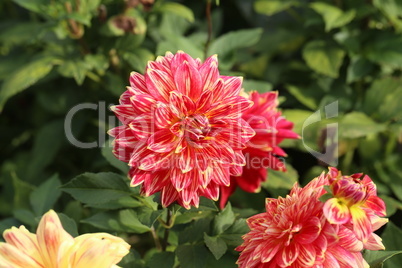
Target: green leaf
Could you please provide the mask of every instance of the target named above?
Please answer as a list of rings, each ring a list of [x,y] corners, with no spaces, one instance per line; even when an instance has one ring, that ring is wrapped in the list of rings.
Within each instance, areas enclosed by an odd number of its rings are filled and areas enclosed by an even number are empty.
[[[303,57],[306,62],[308,66],[318,73],[319,73],[335,78],[337,78],[339,74],[339,70],[342,64],[345,53],[341,48],[331,43],[321,40],[315,40],[307,43],[303,49],[302,53]]]
[[[117,174],[108,172],[101,173],[85,173],[80,175],[76,177],[68,183],[62,186],[62,190],[70,194],[77,200],[84,203],[95,204],[99,204],[109,202],[131,194],[130,190],[123,177]]]
[[[43,12],[43,7],[49,3],[45,0],[14,0],[12,1],[24,8],[37,13]]]
[[[53,206],[60,196],[61,194],[60,185],[61,187],[61,182],[57,174],[54,175],[44,182],[31,193],[30,198],[30,202],[34,212],[38,216],[43,214],[53,207]]]
[[[301,103],[307,107],[313,110],[316,110],[318,105],[315,97],[313,94],[318,92],[315,91],[313,92],[303,88],[291,85],[287,85],[287,89],[291,95],[292,95]]]
[[[89,218],[80,221],[83,223],[86,223],[103,230],[122,232],[123,232],[127,231],[125,226],[123,226],[121,222],[119,220],[119,216],[117,211],[111,211],[107,212],[101,212],[94,215]]]
[[[340,136],[344,138],[359,138],[386,130],[386,125],[377,123],[369,117],[363,113],[359,112],[352,112],[345,115],[341,120],[339,124],[339,128]]]
[[[364,58],[360,57],[353,57],[347,71],[347,82],[350,83],[358,80],[362,78],[367,75],[374,70],[375,65],[371,62]]]
[[[298,1],[286,0],[259,0],[254,3],[254,7],[256,12],[270,16],[279,12],[284,11],[292,7],[293,6],[298,5]]]
[[[172,252],[158,252],[152,255],[152,256],[147,263],[148,266],[146,267],[153,268],[162,268],[160,267],[169,268],[173,268],[174,266],[175,258],[175,254]]]
[[[24,65],[16,71],[11,74],[5,79],[0,92],[0,113],[8,99],[14,95],[26,89],[32,85],[36,83],[43,78],[52,70],[53,66],[53,59],[44,57],[39,58],[31,61]]]
[[[13,212],[13,216],[18,220],[24,224],[24,225],[29,226],[33,229],[37,226],[38,222],[35,220],[37,219],[31,210],[25,209],[14,209]]]
[[[325,24],[325,30],[328,32],[332,29],[344,26],[353,20],[356,14],[355,10],[351,10],[344,12],[340,9],[332,5],[324,3],[325,2],[315,2],[310,5],[314,11],[315,10],[318,13],[324,18]]]
[[[31,159],[27,166],[26,179],[30,181],[38,181],[41,176],[42,170],[52,162],[56,156],[64,141],[64,120],[55,120],[43,125],[35,135],[34,144],[31,154]]]
[[[256,28],[254,29],[250,29],[234,31],[225,34],[221,36],[212,42],[208,50],[208,55],[217,54],[219,58],[225,58],[236,49],[249,47],[256,44],[260,39],[263,32],[262,28]]]
[[[237,219],[230,228],[229,228],[223,233],[218,236],[223,239],[226,243],[227,244],[232,246],[236,246],[240,245],[243,241],[242,236],[249,232],[250,230],[247,224],[246,219]]]
[[[395,225],[394,223],[390,222],[388,223],[387,223],[386,227],[381,237],[382,237],[384,245],[388,252],[389,251],[397,251],[399,252],[402,248],[402,242],[400,238],[401,236],[402,238],[402,230]],[[387,261],[387,268],[400,268],[400,264],[402,263],[402,255],[398,255],[392,258]]]
[[[141,223],[138,218],[137,214],[134,210],[130,209],[127,209],[119,211],[119,217],[121,224],[125,227],[126,231],[137,233],[144,233],[150,231],[150,227],[147,226]],[[148,212],[153,213],[153,210]]]
[[[285,196],[298,180],[298,174],[296,170],[289,164],[287,164],[286,167],[287,171],[285,172],[278,171],[274,170],[269,170],[268,172],[268,176],[266,181],[262,183],[262,187],[263,187],[271,193],[274,197],[279,196]]]
[[[363,255],[364,258],[368,263],[370,267],[371,268],[381,268],[383,267],[383,263],[388,259],[398,254],[401,254],[402,252],[402,251],[374,251],[366,250]]]
[[[149,50],[141,48],[137,48],[134,52],[124,52],[123,57],[132,68],[137,71],[141,73],[145,71],[147,63],[151,60],[154,60],[154,56]]]
[[[10,218],[12,217],[8,218],[5,218],[1,220],[0,221],[0,233],[3,234],[3,232],[7,229],[9,229],[14,226],[19,226],[20,224],[20,222],[14,218]]]
[[[203,52],[202,47],[186,38],[181,36],[170,36],[168,40],[166,41],[159,42],[156,54],[159,55],[164,55],[166,51],[171,51],[169,52],[175,53],[179,50],[182,50],[194,58],[200,58],[200,59],[204,57],[204,53]]]
[[[235,216],[232,210],[231,204],[229,202],[224,209],[215,217],[213,227],[213,232],[216,236],[222,233],[226,230],[233,224],[235,220]]]
[[[364,111],[370,115],[383,121],[387,121],[393,119],[397,120],[401,118],[400,104],[402,101],[402,85],[401,80],[393,77],[384,77],[384,78],[375,80],[365,95],[363,106]]]
[[[85,77],[87,73],[91,68],[90,64],[89,64],[84,60],[79,59],[74,59],[72,60],[67,60],[65,61],[58,67],[58,71],[62,76],[70,78],[74,78],[76,82],[78,85],[82,85],[84,81]]]
[[[144,205],[143,203],[137,200],[130,196],[123,196],[118,199],[109,201],[104,203],[91,203],[87,205],[94,208],[95,208],[111,210],[115,209],[128,208],[134,208],[139,207]]]
[[[176,254],[180,263],[181,267],[190,268],[206,268],[206,260],[208,253],[207,248],[203,245],[179,245],[176,250]]]
[[[112,151],[113,147],[112,142],[112,140],[109,140],[103,147],[101,150],[103,156],[109,163],[110,164],[121,171],[123,174],[127,174],[129,170],[127,163],[123,162],[116,158]]]
[[[212,236],[214,237],[208,236],[205,232],[204,234],[204,241],[209,250],[213,253],[213,254],[217,261],[218,260],[225,254],[227,250],[227,246],[224,240],[222,239],[218,236]]]
[[[66,215],[62,213],[57,213],[64,229],[72,236],[75,237],[79,235],[77,225],[75,221]]]
[[[401,18],[402,10],[402,2],[398,0],[373,0],[373,5],[377,8],[382,11],[383,14],[391,21],[392,25],[393,26],[400,32],[402,29],[402,16]]]
[[[190,22],[194,22],[194,15],[191,9],[181,4],[172,2],[166,2],[159,6],[159,7],[157,10],[157,11],[162,12],[173,13],[184,18]]]
[[[16,209],[30,208],[29,201],[29,197],[31,192],[33,191],[34,187],[28,183],[23,181],[18,178],[16,174],[12,174],[12,180],[14,192],[13,203],[13,208]]]
[[[382,65],[394,68],[402,68],[402,36],[400,35],[388,32],[373,32],[371,35],[370,42],[366,42],[364,51],[367,58],[372,61],[382,64]]]

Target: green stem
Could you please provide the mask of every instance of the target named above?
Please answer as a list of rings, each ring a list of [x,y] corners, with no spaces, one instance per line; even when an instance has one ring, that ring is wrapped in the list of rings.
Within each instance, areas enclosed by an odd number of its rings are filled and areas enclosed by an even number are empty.
[[[167,214],[165,224],[166,224],[164,232],[164,237],[162,243],[162,251],[166,251],[166,250],[168,243],[169,233],[170,229],[173,225],[172,216],[172,212],[171,207],[168,207],[167,210]]]

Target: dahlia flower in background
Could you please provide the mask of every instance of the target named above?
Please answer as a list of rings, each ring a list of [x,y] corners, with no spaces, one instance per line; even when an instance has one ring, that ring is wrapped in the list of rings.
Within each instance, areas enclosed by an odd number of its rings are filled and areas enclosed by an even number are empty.
[[[224,207],[229,197],[235,190],[237,186],[247,192],[259,192],[261,183],[265,181],[267,177],[267,168],[275,170],[286,171],[285,164],[279,158],[287,155],[278,145],[285,139],[296,139],[300,137],[292,130],[294,124],[281,116],[281,112],[277,110],[278,103],[278,92],[269,92],[261,94],[253,90],[248,96],[249,100],[253,101],[253,106],[244,112],[242,117],[254,130],[257,134],[245,145],[247,146],[243,151],[247,161],[240,176],[231,176],[231,183],[229,187],[222,186],[221,191],[220,208]]]
[[[30,233],[23,225],[18,228],[14,227],[5,231],[3,235],[6,243],[0,243],[0,267],[21,268],[86,268],[90,267],[105,268],[114,268],[129,251],[130,246],[122,239],[106,233],[85,234],[74,238],[64,230],[56,213],[52,209],[42,217],[37,230],[37,234]]]
[[[242,113],[252,105],[251,101],[239,95],[243,78],[223,76],[219,74],[217,56],[211,56],[203,63],[198,59],[194,59],[181,50],[174,55],[168,52],[164,57],[159,57],[154,61],[149,62],[144,75],[133,72],[130,78],[130,85],[120,98],[120,104],[111,108],[123,125],[110,130],[109,134],[115,138],[113,151],[117,158],[128,163],[130,167],[129,176],[131,180],[131,186],[141,185],[141,193],[148,196],[161,191],[161,203],[165,207],[176,201],[182,206],[188,209],[192,206],[199,206],[199,196],[204,196],[210,199],[218,200],[220,186],[230,186],[230,175],[240,175],[245,162],[242,150],[255,132],[245,120],[241,118]]]
[[[313,180],[303,188],[295,184],[289,195],[284,198],[266,198],[266,212],[252,216],[247,221],[250,232],[243,236],[244,243],[235,249],[241,252],[237,264],[241,267],[277,268],[281,267],[304,268],[312,267],[317,268],[369,268],[368,264],[363,258],[361,253],[363,249],[377,250],[384,249],[381,239],[373,232],[386,223],[387,219],[381,218],[373,213],[368,214],[370,224],[366,225],[368,237],[367,241],[362,241],[354,230],[353,223],[348,222],[340,223],[334,223],[328,220],[326,214],[326,205],[320,200],[326,193],[324,186],[330,185],[337,170],[331,167],[329,174],[322,174]],[[355,195],[375,195],[375,187],[373,183],[368,187],[348,187],[348,194]],[[349,180],[348,176],[338,177],[339,183],[343,184],[342,180]],[[361,182],[355,175],[356,183],[360,182],[364,184],[364,178]]]

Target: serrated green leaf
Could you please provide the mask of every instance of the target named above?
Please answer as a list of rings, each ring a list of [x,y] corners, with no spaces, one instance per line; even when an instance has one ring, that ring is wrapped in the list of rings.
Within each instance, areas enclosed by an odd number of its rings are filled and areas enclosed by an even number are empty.
[[[62,63],[58,68],[58,72],[63,76],[69,78],[74,78],[76,82],[78,85],[82,85],[86,76],[87,72],[91,69],[91,67],[86,61],[82,60],[75,59],[73,60],[67,60]]]
[[[81,221],[82,223],[86,223],[103,230],[115,231],[120,232],[124,232],[126,231],[126,227],[119,221],[119,218],[118,211],[111,211],[107,212],[101,212]]]
[[[356,14],[355,10],[350,10],[345,12],[337,7],[323,2],[315,2],[310,5],[314,11],[315,10],[318,13],[324,18],[325,24],[325,28],[327,32],[335,28],[341,27],[347,24],[353,20]]]
[[[345,51],[339,47],[331,43],[321,40],[315,40],[307,43],[303,49],[302,53],[303,57],[306,62],[308,66],[318,73],[324,74],[330,77],[337,78],[339,75],[339,70],[342,64],[345,55]]]
[[[152,256],[147,263],[148,266],[146,267],[153,268],[162,268],[160,267],[172,268],[174,267],[175,259],[175,254],[172,252],[158,252],[152,255]]]
[[[194,22],[194,15],[191,9],[184,5],[178,3],[172,2],[166,2],[159,6],[159,7],[157,10],[157,11],[162,12],[172,13],[176,15],[184,18],[190,22]]]
[[[231,204],[229,202],[224,209],[215,217],[213,227],[213,232],[216,236],[222,233],[226,230],[233,224],[235,220],[235,216],[232,210]]]
[[[341,120],[339,124],[339,128],[340,136],[344,138],[358,138],[366,136],[372,134],[384,131],[386,129],[386,125],[378,123],[374,121],[369,117],[363,113],[359,112],[352,112],[345,115]]]
[[[288,9],[298,4],[298,2],[297,1],[289,0],[259,0],[254,3],[254,7],[256,12],[270,16],[280,12]]]
[[[9,98],[18,93],[26,89],[32,85],[36,83],[43,78],[52,70],[53,66],[53,59],[44,57],[41,57],[26,64],[10,75],[5,79],[0,92],[0,113]]]
[[[150,227],[147,226],[141,223],[136,212],[134,210],[130,209],[126,209],[119,211],[119,219],[121,223],[124,227],[126,231],[130,232],[139,233],[144,233],[150,231]],[[153,211],[149,211],[149,213],[153,213]]]
[[[249,47],[256,44],[260,39],[263,32],[262,28],[253,28],[255,29],[250,29],[234,31],[225,34],[221,36],[212,42],[208,50],[208,55],[217,54],[219,58],[226,58],[229,54],[233,52],[237,49]]]
[[[55,174],[39,186],[34,190],[32,192],[30,196],[30,203],[34,212],[38,216],[43,214],[53,207],[53,206],[60,196],[61,194],[60,185],[61,187],[61,182],[58,175]]]
[[[99,204],[108,202],[112,200],[116,200],[122,197],[127,196],[131,194],[130,190],[123,177],[117,174],[108,172],[102,173],[85,173],[80,175],[76,177],[68,183],[62,186],[62,190],[70,194],[77,200],[84,203],[93,204]]]
[[[204,234],[204,241],[209,250],[210,250],[216,259],[217,260],[218,260],[225,254],[227,250],[227,246],[224,240],[222,239],[218,236],[210,236],[205,233]]]

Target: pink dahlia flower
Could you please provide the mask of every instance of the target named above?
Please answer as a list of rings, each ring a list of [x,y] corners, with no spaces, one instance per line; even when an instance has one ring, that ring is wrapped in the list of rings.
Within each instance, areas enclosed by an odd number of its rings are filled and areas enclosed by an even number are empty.
[[[359,240],[367,242],[373,230],[372,219],[376,216],[385,216],[386,212],[385,204],[383,200],[377,196],[376,186],[367,174],[361,180],[362,174],[354,174],[350,176],[342,176],[341,172],[334,168],[330,168],[328,175],[329,184],[333,197],[326,201],[324,208],[324,213],[330,223],[339,224],[344,224],[349,223],[353,226],[353,230]]]
[[[217,56],[211,56],[202,64],[199,59],[194,59],[180,50],[177,54],[166,53],[166,55],[148,63],[145,74],[131,73],[130,85],[120,98],[120,104],[111,108],[123,125],[110,130],[110,135],[114,137],[114,154],[121,160],[129,163],[131,186],[142,185],[141,193],[148,196],[160,191],[162,205],[167,206],[175,201],[187,209],[193,206],[198,206],[200,195],[214,200],[218,199],[220,186],[230,186],[230,175],[240,175],[245,162],[242,150],[255,132],[240,115],[251,106],[253,102],[239,95],[243,78],[223,76],[219,74]]]
[[[247,161],[240,176],[232,176],[230,186],[228,187],[222,186],[221,191],[220,208],[224,207],[229,197],[235,190],[237,186],[247,192],[259,192],[261,183],[265,181],[267,177],[267,168],[277,170],[286,171],[285,164],[279,158],[287,155],[278,145],[285,139],[296,139],[300,137],[292,131],[293,123],[285,119],[278,110],[278,92],[269,92],[261,94],[253,90],[248,97],[254,103],[252,107],[244,112],[242,117],[254,130],[257,134],[245,145],[247,146],[243,151]]]
[[[278,268],[282,267],[303,268],[369,268],[368,264],[363,258],[361,253],[363,249],[375,250],[384,249],[381,238],[372,233],[388,221],[372,213],[368,215],[371,226],[367,241],[362,241],[354,231],[351,223],[331,223],[324,214],[325,206],[320,199],[326,192],[324,186],[328,186],[335,169],[331,168],[328,175],[322,174],[302,188],[295,185],[286,198],[279,197],[278,199],[268,198],[266,204],[266,212],[253,216],[247,220],[250,232],[243,236],[244,243],[235,249],[241,252],[238,261],[239,267],[255,268]],[[356,193],[361,189],[355,189]]]

